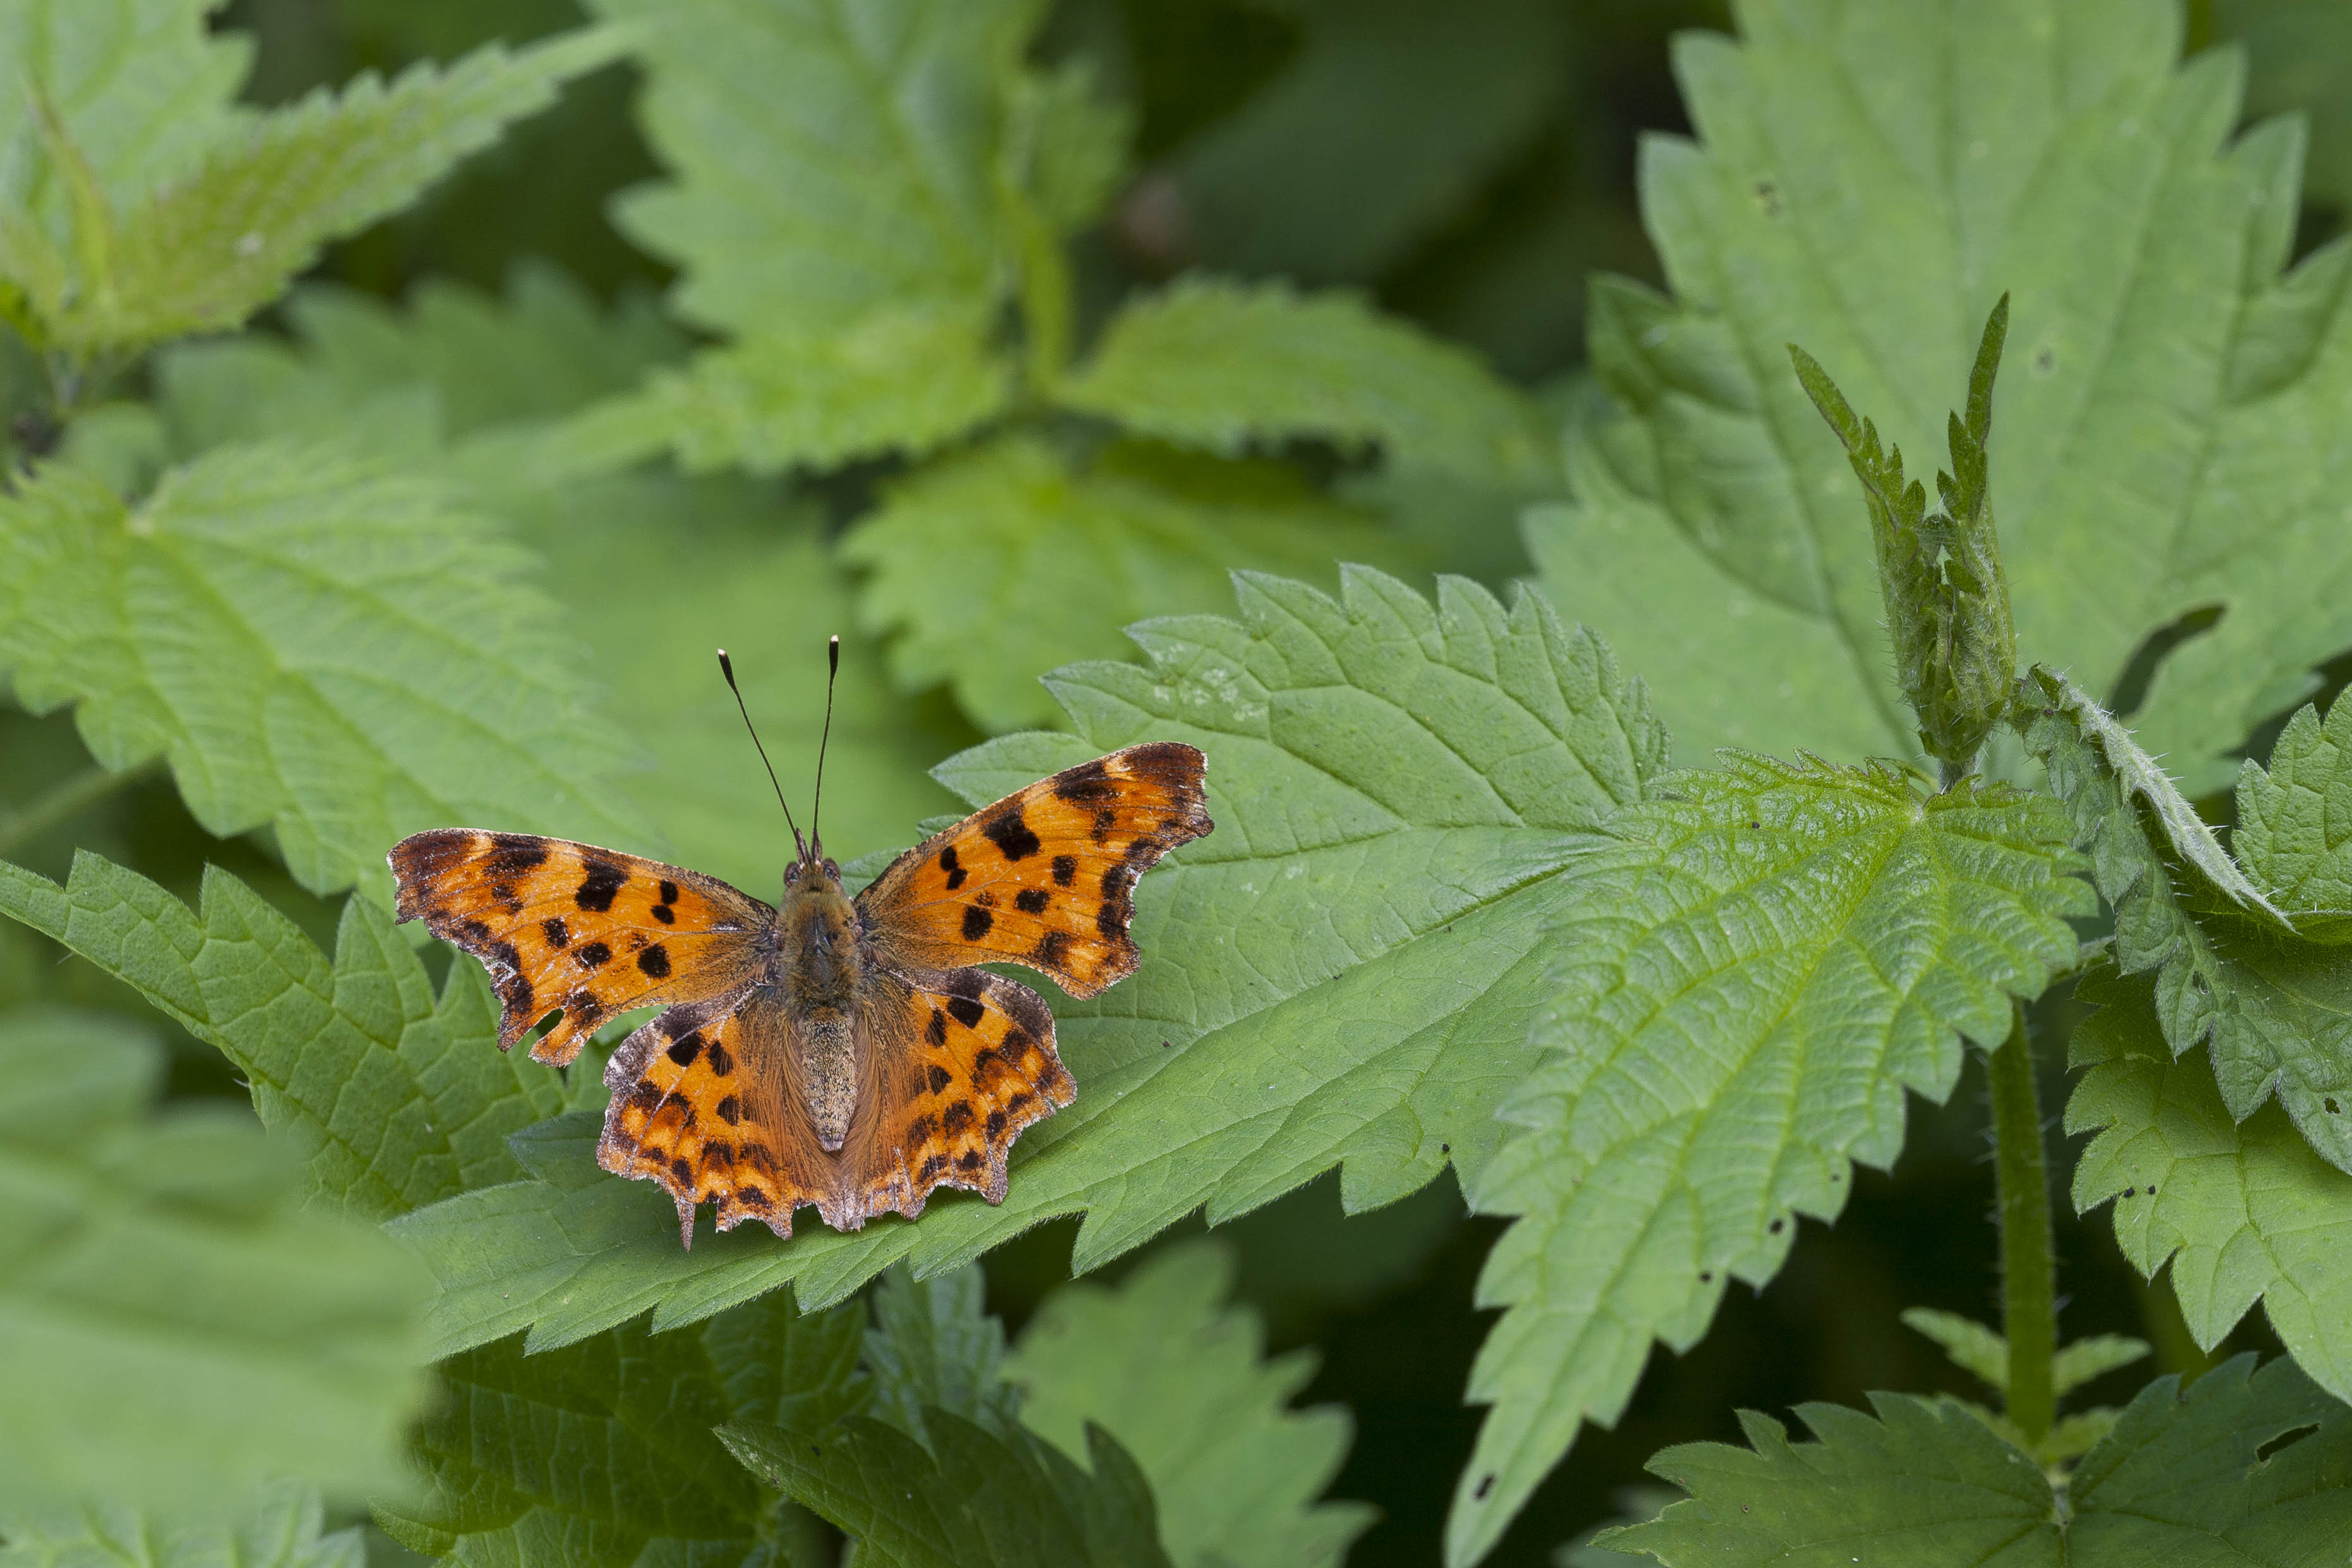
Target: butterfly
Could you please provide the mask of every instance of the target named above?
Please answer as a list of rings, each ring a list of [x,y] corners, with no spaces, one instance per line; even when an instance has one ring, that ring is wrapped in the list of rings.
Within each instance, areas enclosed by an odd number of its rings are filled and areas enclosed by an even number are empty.
[[[1073,998],[1091,998],[1134,971],[1139,954],[1129,933],[1136,881],[1168,851],[1210,832],[1200,750],[1169,741],[1129,747],[1032,784],[908,850],[853,898],[813,831],[784,873],[780,904],[772,906],[710,875],[569,841],[459,828],[416,833],[391,850],[398,911],[484,963],[502,1006],[499,1045],[509,1050],[551,1012],[555,1020],[530,1050],[535,1061],[565,1066],[601,1023],[632,1009],[664,1007],[615,1048],[604,1074],[612,1092],[597,1157],[607,1171],[659,1183],[677,1202],[682,1243],[690,1248],[697,1207],[712,1201],[719,1231],[753,1218],[789,1239],[795,1208],[812,1203],[826,1225],[850,1231],[886,1210],[918,1218],[933,1188],[946,1184],[1004,1199],[1009,1149],[1023,1129],[1072,1102],[1076,1088],[1056,1053],[1053,1014],[1037,992],[975,965],[1005,960],[1044,973]]]

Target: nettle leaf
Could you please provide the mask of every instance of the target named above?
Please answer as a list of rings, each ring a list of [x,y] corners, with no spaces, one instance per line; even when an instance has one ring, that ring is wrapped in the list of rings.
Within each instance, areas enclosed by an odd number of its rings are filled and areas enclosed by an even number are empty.
[[[2113,1199],[2116,1239],[2132,1265],[2150,1279],[2169,1261],[2171,1286],[2193,1338],[2207,1350],[2219,1343],[2259,1298],[2273,1327],[2308,1375],[2339,1397],[2352,1402],[2352,1176],[2316,1155],[2280,1107],[2267,1104],[2241,1121],[2228,1108],[2205,1054],[2175,1055],[2161,1026],[2156,976],[2115,977],[2111,972],[2081,981],[2076,994],[2099,1009],[2073,1030],[2069,1061],[2085,1071],[2068,1101],[2064,1123],[2069,1133],[2096,1132],[2076,1163],[2072,1199],[2082,1213]],[[2352,1115],[2352,1102],[2338,1101],[2339,1112]]]
[[[1494,1406],[1457,1490],[1447,1538],[1450,1563],[1481,1558],[1587,1419],[1611,1425],[1625,1406],[1655,1338],[1679,1352],[1700,1339],[1733,1277],[1761,1286],[1785,1260],[1799,1214],[1833,1219],[1845,1202],[1852,1161],[1887,1168],[1902,1147],[1906,1090],[1941,1101],[1958,1078],[1963,1036],[1990,1049],[2009,1032],[2012,998],[2035,996],[2078,947],[2064,917],[2092,911],[2056,801],[1994,784],[1929,794],[1922,779],[1887,764],[1860,770],[1727,753],[1721,772],[1678,775],[1661,799],[1622,810],[1606,824],[1613,847],[1582,865],[1548,936],[1559,967],[1535,1024],[1546,1057],[1502,1112],[1517,1128],[1470,1189],[1474,1208],[1523,1216],[1489,1254],[1477,1288],[1480,1305],[1508,1307],[1474,1365],[1469,1397]]]
[[[55,179],[68,191],[63,231],[37,214],[0,205],[0,275],[18,286],[46,342],[84,353],[239,325],[315,259],[323,242],[350,235],[402,206],[515,120],[548,106],[562,80],[608,62],[620,49],[617,34],[584,30],[514,53],[493,43],[446,69],[420,63],[386,86],[369,73],[335,96],[321,89],[299,103],[265,114],[213,114],[202,162],[134,196],[109,181],[73,141],[70,124],[53,122],[41,141]]]
[[[251,64],[254,40],[241,33],[211,31],[207,21],[218,0],[131,0],[131,4],[59,8],[18,3],[0,11],[0,202],[60,233],[70,219],[71,188],[50,162],[51,144],[36,108],[45,95],[55,120],[107,199],[124,205],[190,172],[246,112],[232,104]]]
[[[985,1281],[977,1266],[967,1266],[919,1282],[902,1268],[885,1272],[870,1296],[875,1322],[866,1334],[864,1364],[874,1379],[872,1412],[929,1448],[935,1446],[923,1418],[927,1408],[947,1411],[1002,1437],[1018,1422],[1020,1396],[1003,1378],[1004,1344],[1001,1322],[984,1311]]]
[[[1230,1248],[1204,1239],[1157,1251],[1111,1291],[1083,1283],[1065,1286],[1047,1298],[1028,1324],[1005,1375],[1022,1389],[1021,1420],[1082,1463],[1091,1426],[1127,1445],[1159,1503],[1163,1541],[1175,1568],[1336,1568],[1378,1511],[1366,1503],[1315,1501],[1339,1469],[1352,1437],[1352,1421],[1344,1407],[1326,1406],[1294,1412],[1288,1403],[1314,1376],[1318,1356],[1306,1348],[1265,1360],[1262,1326],[1250,1308],[1225,1305],[1235,1270]]]
[[[398,1222],[443,1281],[431,1333],[446,1350],[533,1327],[535,1344],[564,1343],[655,1306],[659,1327],[693,1320],[792,1280],[803,1302],[831,1303],[902,1257],[922,1276],[947,1270],[1050,1217],[1085,1211],[1072,1261],[1081,1272],[1130,1249],[1198,1207],[1218,1223],[1265,1203],[1338,1164],[1347,1209],[1374,1208],[1417,1190],[1453,1161],[1471,1178],[1501,1134],[1493,1109],[1534,1065],[1528,1023],[1553,997],[1546,924],[1570,902],[1568,873],[1609,810],[1640,797],[1666,747],[1639,685],[1621,677],[1599,640],[1565,627],[1535,595],[1505,608],[1475,585],[1444,580],[1434,607],[1392,578],[1350,570],[1339,601],[1280,579],[1243,578],[1240,621],[1195,617],[1139,628],[1150,664],[1076,665],[1053,678],[1076,734],[1009,737],[955,759],[940,776],[975,803],[1091,756],[1150,737],[1202,746],[1216,831],[1174,856],[1140,884],[1135,935],[1146,958],[1139,973],[1093,1003],[1058,1003],[1058,1047],[1080,1087],[1076,1103],[1024,1137],[1004,1206],[942,1197],[917,1226],[887,1219],[845,1236],[810,1227],[788,1244],[740,1230],[678,1249],[674,1212],[659,1194],[595,1170],[589,1119],[555,1123],[525,1156],[541,1179],[467,1195]]]
[[[49,1518],[0,1515],[0,1568],[366,1568],[366,1538],[357,1527],[324,1533],[324,1502],[316,1488],[279,1479],[258,1487],[249,1504],[228,1524],[192,1524],[146,1516],[125,1506],[84,1504]]]
[[[2306,188],[2309,198],[2343,209],[2352,195],[2352,16],[2330,0],[2214,0],[2210,15],[2214,37],[2240,43],[2247,52],[2249,110],[2256,114],[2294,111],[2307,117],[2310,129]]]
[[[289,920],[228,873],[207,867],[200,912],[194,912],[148,879],[83,851],[65,886],[0,862],[0,913],[43,932],[133,988],[199,1038],[219,1048],[249,1082],[257,1113],[306,1167],[295,1187],[330,1208],[376,1219],[521,1174],[506,1137],[565,1108],[561,1082],[554,1074],[496,1051],[498,1009],[477,966],[459,966],[437,999],[422,964],[383,911],[362,898],[346,901],[332,963]]]
[[[1939,450],[1950,388],[1963,384],[1987,309],[2005,291],[2015,300],[1992,445],[2008,581],[2020,645],[2098,694],[2111,691],[2148,633],[2202,606],[2225,611],[2217,628],[2175,650],[2158,670],[2138,723],[2147,750],[2174,758],[2196,795],[2226,779],[2242,737],[2314,684],[2310,668],[2352,642],[2352,560],[2336,520],[2352,455],[2332,434],[2352,371],[2341,243],[2287,268],[2297,215],[2298,132],[2277,121],[2235,139],[2242,66],[2231,51],[2209,51],[2180,64],[2182,10],[2169,0],[2094,0],[2056,21],[2038,0],[1940,5],[1931,26],[1907,0],[1749,0],[1737,8],[1741,37],[1684,34],[1675,57],[1699,141],[1653,138],[1643,158],[1643,210],[1674,296],[1611,281],[1592,297],[1591,363],[1623,414],[1597,431],[1573,470],[1578,503],[1533,520],[1529,542],[1563,611],[1588,619],[1657,684],[1687,758],[1731,737],[1773,750],[1806,746],[1908,756],[1916,744],[1884,654],[1882,606],[1855,482],[1784,363],[1784,343],[1801,342],[1890,440],[1912,454]],[[1836,723],[1837,713],[1876,715],[1875,734]]]
[[[0,1016],[0,1521],[53,1519],[94,1497],[196,1521],[223,1517],[267,1477],[292,1475],[346,1496],[402,1484],[396,1437],[422,1394],[413,1316],[422,1281],[413,1261],[370,1224],[303,1208],[304,1182],[241,1111],[215,1103],[142,1114],[162,1077],[161,1051],[122,1020],[90,1014],[22,1010]]]
[[[2352,704],[2333,703],[2324,724],[2315,706],[2306,706],[2294,716],[2275,742],[2267,769],[2250,758],[2242,768],[2237,794],[2238,818],[2231,842],[2248,867],[2259,869],[2273,903],[2290,911],[2299,930],[2324,931],[2335,924],[2312,916],[2352,914]]]
[[[1114,448],[1085,468],[1076,468],[1040,442],[1011,437],[932,465],[887,486],[881,505],[841,539],[839,558],[871,570],[859,600],[860,624],[876,636],[891,634],[890,670],[903,691],[949,683],[961,708],[985,731],[1051,725],[1059,715],[1039,675],[1073,660],[1118,656],[1129,646],[1123,629],[1150,616],[1210,610],[1229,601],[1233,570],[1327,571],[1335,557],[1402,564],[1405,550],[1362,515],[1322,498],[1287,471],[1271,465],[1239,468],[1138,447]]]
[[[2116,912],[2115,956],[2124,974],[2153,971],[2162,1030],[2175,1054],[2209,1045],[2214,1076],[2232,1118],[2243,1121],[2273,1094],[2314,1148],[2339,1166],[2352,1171],[2352,976],[2344,949],[2300,934],[2259,890],[2309,870],[2295,845],[2309,841],[2309,813],[2292,802],[2294,792],[2326,777],[2334,758],[2319,754],[2325,737],[2315,724],[2302,728],[2285,759],[2286,783],[2276,783],[2249,761],[2241,779],[2244,810],[2270,824],[2242,839],[2243,872],[2131,737],[2072,685],[2036,670],[2021,700],[2040,704],[2024,732],[2027,749],[2044,762],[2053,789],[2071,807],[2100,893]]]
[[[2152,1381],[2072,1473],[2063,1505],[2039,1466],[1954,1401],[1873,1393],[1874,1416],[1825,1403],[1797,1406],[1817,1440],[1791,1444],[1781,1423],[1754,1412],[1740,1413],[1749,1448],[1705,1442],[1664,1449],[1650,1468],[1692,1494],[1651,1522],[1602,1533],[1600,1543],[1675,1567],[1705,1563],[1711,1568],[1813,1560],[1898,1562],[1909,1568],[2132,1568],[2156,1562],[2192,1568],[2331,1562],[2352,1526],[2352,1412],[2327,1399],[2282,1358],[2256,1371],[2250,1354],[2232,1359],[2184,1391],[2171,1375]]]
[[[1382,449],[1399,467],[1441,469],[1469,479],[1525,483],[1548,475],[1545,444],[1529,401],[1497,379],[1470,353],[1377,313],[1362,298],[1347,292],[1302,296],[1286,285],[1195,277],[1126,306],[1109,321],[1090,361],[1055,390],[1061,402],[1116,420],[1136,433],[1228,455],[1301,438],[1324,439],[1346,450]]]
[[[819,508],[765,485],[647,470],[549,476],[540,443],[574,408],[616,391],[677,351],[677,335],[639,307],[604,310],[577,285],[545,267],[521,267],[500,300],[453,284],[421,285],[402,311],[349,291],[306,287],[288,303],[295,343],[260,335],[168,348],[158,357],[159,410],[176,449],[187,453],[280,429],[323,437],[362,430],[371,447],[444,476],[543,560],[535,581],[569,612],[565,631],[587,644],[586,672],[607,695],[601,706],[645,749],[647,764],[614,779],[662,836],[657,843],[625,830],[618,847],[648,849],[761,894],[772,892],[790,850],[761,772],[715,668],[714,645],[731,650],[751,708],[795,802],[808,800],[826,697],[821,662],[826,632],[845,632],[845,654],[828,762],[827,842],[848,854],[903,842],[908,825],[955,803],[925,772],[931,763],[978,738],[944,701],[908,702],[889,691],[879,648],[856,635],[849,577],[825,548]],[[512,808],[472,819],[483,826],[512,826]]]
[[[592,0],[603,16],[653,20],[638,44],[648,74],[638,118],[674,178],[624,197],[616,219],[636,242],[681,268],[673,305],[686,319],[734,340],[680,375],[660,378],[630,414],[703,466],[738,462],[764,471],[934,444],[997,411],[1011,394],[1010,363],[992,344],[995,309],[1012,296],[1014,239],[1000,175],[1007,132],[1007,97],[1023,78],[1020,57],[1041,10],[1034,0],[895,0],[880,7],[816,0],[750,7],[712,0]]]
[[[927,1410],[928,1446],[893,1426],[864,1416],[828,1426],[806,1419],[773,1424],[745,1422],[721,1427],[719,1437],[751,1472],[857,1539],[859,1561],[904,1568],[1170,1568],[1159,1543],[1150,1487],[1123,1449],[1099,1428],[1089,1428],[1091,1474],[1024,1427],[999,1434],[946,1410]]]
[[[528,260],[514,267],[501,298],[446,279],[426,279],[396,308],[378,297],[333,284],[308,284],[292,292],[281,312],[293,341],[261,332],[166,346],[155,358],[156,408],[177,455],[189,457],[219,445],[288,435],[323,440],[363,425],[371,450],[396,444],[404,456],[511,425],[551,419],[631,387],[648,367],[679,356],[684,341],[640,296],[607,310],[584,287],[544,261]],[[379,409],[405,402],[415,431],[408,440],[385,443]]]
[[[322,894],[354,884],[389,902],[384,848],[409,831],[473,821],[614,842],[635,835],[633,815],[597,779],[625,754],[621,739],[587,711],[585,688],[549,603],[518,580],[526,559],[452,488],[425,476],[396,474],[340,448],[272,444],[220,448],[169,474],[146,500],[131,507],[92,475],[53,464],[0,497],[0,653],[20,705],[37,714],[72,703],[81,737],[100,764],[120,771],[162,753],[196,821],[221,837],[268,826],[296,880]]]
[[[413,1448],[430,1486],[421,1502],[375,1505],[376,1520],[406,1547],[461,1564],[530,1563],[621,1567],[644,1562],[776,1563],[816,1568],[814,1521],[768,1495],[730,1457],[713,1429],[731,1421],[786,1422],[822,1430],[864,1402],[856,1370],[860,1314],[854,1309],[803,1316],[782,1291],[678,1333],[655,1334],[637,1322],[542,1355],[527,1355],[512,1342],[470,1350],[438,1365],[446,1399],[421,1422]]]

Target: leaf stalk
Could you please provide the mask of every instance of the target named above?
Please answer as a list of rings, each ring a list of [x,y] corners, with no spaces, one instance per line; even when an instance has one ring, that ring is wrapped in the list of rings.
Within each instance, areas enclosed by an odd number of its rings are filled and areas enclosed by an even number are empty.
[[[2003,1328],[2009,1349],[2005,1414],[2030,1445],[2041,1442],[2055,1417],[2053,1364],[2056,1348],[2055,1266],[2046,1155],[2033,1063],[2022,1003],[2012,1003],[2012,1027],[2007,1040],[1988,1056],[1996,1164],[1997,1214],[2001,1258]]]

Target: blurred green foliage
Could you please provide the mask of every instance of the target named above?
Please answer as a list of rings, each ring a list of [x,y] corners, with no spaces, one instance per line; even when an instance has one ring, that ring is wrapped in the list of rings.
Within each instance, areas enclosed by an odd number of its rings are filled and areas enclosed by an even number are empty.
[[[2352,33],[2337,0],[0,0],[0,1182],[12,1196],[0,1312],[0,1563],[391,1561],[391,1540],[467,1561],[825,1563],[1034,1560],[1431,1563],[1519,1564],[1707,1549],[1717,1509],[1852,1446],[1944,1452],[1996,1491],[2017,1450],[1949,1402],[1806,1418],[1828,1451],[1731,1413],[1885,1390],[1979,1392],[1902,1311],[1985,1316],[1995,1297],[1979,1069],[1958,1047],[2062,961],[2068,894],[2054,807],[1991,791],[1964,832],[1851,761],[1913,752],[1854,482],[1784,365],[1794,337],[1914,458],[1933,451],[1992,297],[2018,304],[1991,460],[2021,640],[2143,728],[2139,764],[2053,711],[1985,768],[2065,797],[2130,968],[2035,1002],[2046,1103],[2068,1105],[2056,1179],[2068,1338],[2137,1333],[2184,1377],[2236,1348],[2294,1354],[2170,1404],[2110,1369],[2084,1395],[2126,1410],[2084,1499],[2159,1497],[2164,1448],[2211,1427],[2224,1491],[2246,1431],[2310,1418],[2252,1531],[2327,1530],[2352,1320],[2335,801],[2352,766],[2327,704],[2352,632],[2341,517]],[[1081,1100],[1025,1139],[1003,1209],[943,1197],[920,1226],[677,1244],[661,1199],[593,1168],[597,1076],[499,1057],[478,967],[390,924],[382,851],[403,831],[453,823],[584,836],[773,892],[787,838],[710,663],[729,647],[787,792],[809,796],[833,632],[844,644],[824,823],[845,861],[1089,754],[1150,736],[1206,746],[1219,831],[1143,884],[1144,971],[1096,1003],[1055,1003]],[[1741,995],[1790,930],[1822,939],[1802,1075],[1722,1017],[1675,1037],[1727,1070],[1685,1075],[1612,976]],[[1836,759],[1806,770],[1748,762],[1663,800],[1669,743],[1684,767],[1730,743]],[[1937,993],[1879,1007],[1854,953]],[[2230,902],[2242,860],[2284,924]],[[1707,949],[1677,899],[1730,910]],[[1840,897],[1868,906],[1849,926],[1798,927]],[[1776,811],[1780,863],[1742,834]]]

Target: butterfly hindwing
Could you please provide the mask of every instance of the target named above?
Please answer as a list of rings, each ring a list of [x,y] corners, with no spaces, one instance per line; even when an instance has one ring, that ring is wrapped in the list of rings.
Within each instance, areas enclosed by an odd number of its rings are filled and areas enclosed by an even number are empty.
[[[430,931],[484,962],[501,1000],[500,1046],[510,1049],[543,1015],[560,1009],[563,1015],[533,1047],[534,1059],[559,1066],[572,1061],[586,1036],[606,1019],[630,1009],[706,998],[738,988],[754,971],[757,936],[772,924],[774,910],[713,877],[584,844],[534,836],[453,829],[418,833],[395,845],[388,858],[398,883],[397,916],[424,919]]]
[[[877,952],[903,967],[950,969],[993,959],[1020,963],[1045,973],[1073,997],[1089,998],[1133,971],[1139,956],[1129,933],[1134,883],[1164,852],[1212,831],[1203,794],[1204,758],[1191,746],[1167,741],[1129,747],[1031,785],[929,839],[893,862],[856,900]]]
[[[1042,998],[1024,986],[985,971],[970,969],[880,975],[861,1005],[860,1020],[873,1064],[871,1115],[862,1109],[843,1153],[842,1188],[826,1220],[839,1229],[856,1228],[870,1215],[890,1210],[916,1218],[934,1187],[947,1184],[979,1192],[992,1204],[1003,1201],[1008,1186],[1008,1151],[1023,1129],[1071,1102],[1076,1090],[1055,1051],[1053,1016]]]
[[[599,1164],[619,1176],[656,1180],[678,1207],[682,1239],[690,1247],[694,1209],[700,1202],[714,1202],[719,1230],[755,1218],[788,1239],[793,1208],[803,1203],[826,1203],[835,1185],[831,1161],[816,1155],[784,1092],[790,1027],[772,988],[749,987],[729,995],[670,1008],[625,1039],[606,1065],[605,1081],[612,1092],[598,1151]]]

